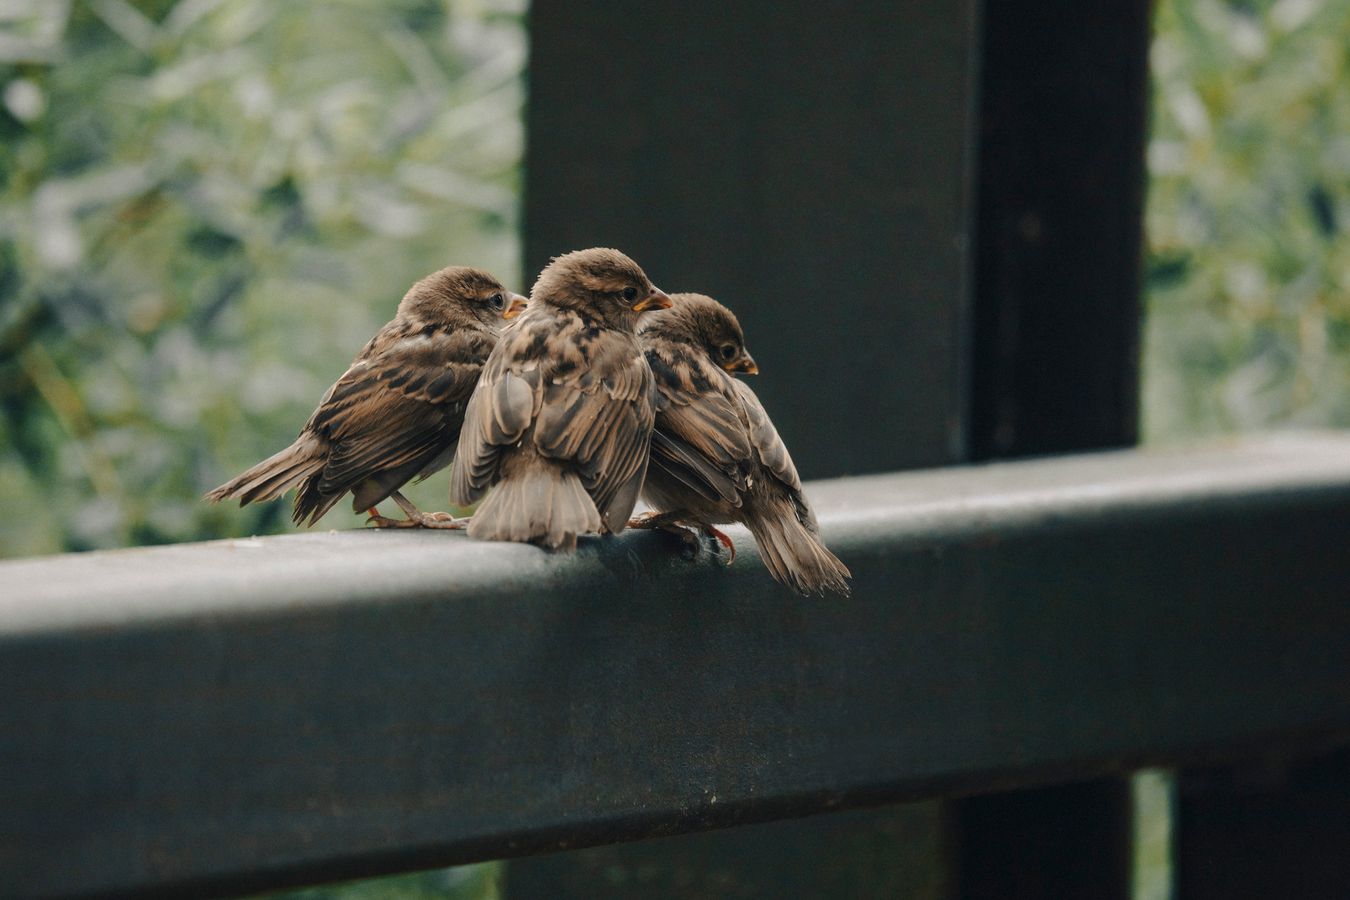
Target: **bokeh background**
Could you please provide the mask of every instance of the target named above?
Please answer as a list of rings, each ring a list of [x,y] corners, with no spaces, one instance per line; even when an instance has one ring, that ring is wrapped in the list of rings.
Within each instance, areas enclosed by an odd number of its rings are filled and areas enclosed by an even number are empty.
[[[198,501],[203,491],[290,442],[320,396],[420,276],[446,265],[473,261],[520,289],[517,230],[525,41],[522,0],[0,0],[0,509],[0,555],[12,556],[280,531],[290,528],[286,504],[214,508]],[[411,492],[425,508],[444,508],[444,480]],[[327,527],[353,527],[361,522],[344,505],[328,515]]]
[[[1151,63],[1153,81],[1152,134],[1148,150],[1150,180],[1147,207],[1143,420],[1145,440],[1157,442],[1275,427],[1345,427],[1350,420],[1350,164],[1350,2],[1339,0],[1162,0],[1157,5]]]
[[[317,399],[417,277],[446,264],[473,261],[524,291],[517,236],[526,40],[522,0],[0,0],[0,507],[0,555],[12,556],[289,530],[285,503],[239,509],[198,503],[201,492],[289,442]],[[1162,0],[1157,7],[1147,229],[1143,420],[1146,441],[1167,442],[1268,427],[1350,425],[1350,302],[1339,286],[1350,280],[1350,0]],[[444,506],[444,485],[435,480],[410,492],[426,509]],[[339,505],[322,524],[349,528],[360,521]]]
[[[0,0],[0,509],[0,557],[290,530],[287,503],[215,508],[199,502],[201,492],[288,443],[321,394],[418,277],[447,264],[472,261],[524,292],[517,234],[527,33],[521,0]],[[1350,156],[1350,0],[1159,0],[1156,8],[1145,270],[1143,433],[1147,442],[1170,443],[1264,428],[1350,426]],[[492,897],[497,870],[480,866],[301,892],[300,897]],[[409,491],[423,509],[443,507],[443,477]],[[361,522],[339,505],[320,527],[351,527]]]
[[[524,291],[517,236],[526,41],[524,0],[0,0],[0,507],[0,555],[11,556],[280,531],[290,528],[284,503],[221,509],[197,502],[202,491],[288,443],[314,403],[417,277],[446,264],[473,261]],[[1350,0],[1161,0],[1156,15],[1143,355],[1145,439],[1162,443],[1269,427],[1350,425],[1350,301],[1339,287],[1350,280]],[[427,509],[443,506],[444,485],[434,481],[410,492]],[[360,522],[340,505],[323,525],[349,528]]]

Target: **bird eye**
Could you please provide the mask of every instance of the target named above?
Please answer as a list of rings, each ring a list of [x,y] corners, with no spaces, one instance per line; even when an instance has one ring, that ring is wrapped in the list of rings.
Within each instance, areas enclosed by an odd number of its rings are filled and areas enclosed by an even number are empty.
[[[626,303],[632,303],[636,298],[638,293],[636,288],[630,286],[623,289],[622,296]]]
[[[494,309],[500,311],[504,305],[504,296],[500,293],[496,293],[489,298],[489,302]]]
[[[738,352],[737,348],[734,344],[728,343],[723,345],[719,349],[720,356],[723,360],[730,361],[734,359]]]

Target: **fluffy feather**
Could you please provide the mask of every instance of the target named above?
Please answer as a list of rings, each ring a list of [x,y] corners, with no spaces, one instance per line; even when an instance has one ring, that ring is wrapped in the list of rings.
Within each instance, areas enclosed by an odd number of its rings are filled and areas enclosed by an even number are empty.
[[[452,477],[451,498],[458,504],[472,503],[497,484],[475,516],[469,535],[483,539],[536,542],[549,547],[574,549],[578,533],[622,531],[634,506],[646,470],[655,399],[652,376],[634,333],[640,309],[669,302],[633,261],[614,250],[596,249],[569,254],[552,261],[535,284],[528,309],[506,332],[491,355],[469,404],[457,451],[459,462]]]
[[[294,522],[313,524],[350,492],[355,512],[363,512],[390,497],[410,480],[427,477],[450,463],[463,420],[465,404],[500,331],[503,316],[519,298],[506,291],[491,275],[472,269],[451,266],[417,282],[405,296],[394,319],[385,325],[357,356],[349,368],[327,392],[292,445],[204,495],[211,502],[237,497],[242,504],[273,499],[296,487]]]
[[[675,294],[672,308],[649,318],[639,335],[654,375],[660,399],[648,473],[642,496],[664,518],[703,527],[730,522],[744,523],[752,534],[768,571],[777,580],[803,593],[849,593],[847,567],[824,546],[791,456],[753,390],[729,374],[729,370],[756,370],[745,348],[742,330],[731,312],[711,298],[696,294]]]

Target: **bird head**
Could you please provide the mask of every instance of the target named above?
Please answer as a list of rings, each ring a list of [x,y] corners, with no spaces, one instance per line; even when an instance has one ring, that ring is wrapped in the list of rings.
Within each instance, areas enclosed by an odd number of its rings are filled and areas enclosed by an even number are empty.
[[[757,365],[746,349],[743,332],[735,315],[725,306],[708,296],[694,293],[671,294],[672,307],[644,320],[642,333],[690,345],[705,353],[713,364],[732,374],[758,375]]]
[[[506,289],[491,275],[481,270],[465,267],[447,267],[416,282],[400,303],[399,314],[425,325],[454,325],[461,326],[478,324],[494,331],[499,330],[503,323],[522,312],[528,302],[525,298]]]
[[[670,307],[671,301],[667,295],[652,284],[638,264],[621,252],[607,248],[592,248],[562,255],[553,259],[541,273],[531,292],[531,300],[574,309],[598,319],[609,326],[632,330],[640,313]]]

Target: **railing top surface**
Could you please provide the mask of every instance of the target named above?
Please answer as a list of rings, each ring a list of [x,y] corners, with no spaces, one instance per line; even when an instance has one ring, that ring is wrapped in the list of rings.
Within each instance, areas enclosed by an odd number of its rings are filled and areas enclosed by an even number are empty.
[[[743,553],[729,569],[709,555],[687,563],[659,533],[590,541],[571,557],[440,533],[321,533],[12,561],[0,567],[0,870],[13,894],[34,895],[165,889],[196,896],[630,839],[910,798],[992,790],[1165,763],[1350,739],[1350,553],[1350,436],[1302,435],[1178,452],[1133,451],[812,483],[826,538],[856,574],[852,598],[799,598],[768,580],[744,531],[734,531]]]
[[[0,635],[75,627],[101,627],[174,618],[359,602],[532,587],[586,572],[648,577],[690,567],[657,548],[666,546],[659,537],[630,532],[620,538],[584,540],[577,556],[549,554],[529,546],[470,541],[462,532],[320,530],[305,533],[0,561]],[[969,531],[1022,527],[1048,517],[1061,522],[1071,518],[1262,494],[1346,487],[1350,480],[1350,436],[1315,431],[1181,449],[1119,451],[821,481],[807,487],[830,542],[871,542],[882,532],[888,540],[925,542]],[[728,526],[742,552],[753,558],[753,544],[744,528]]]

